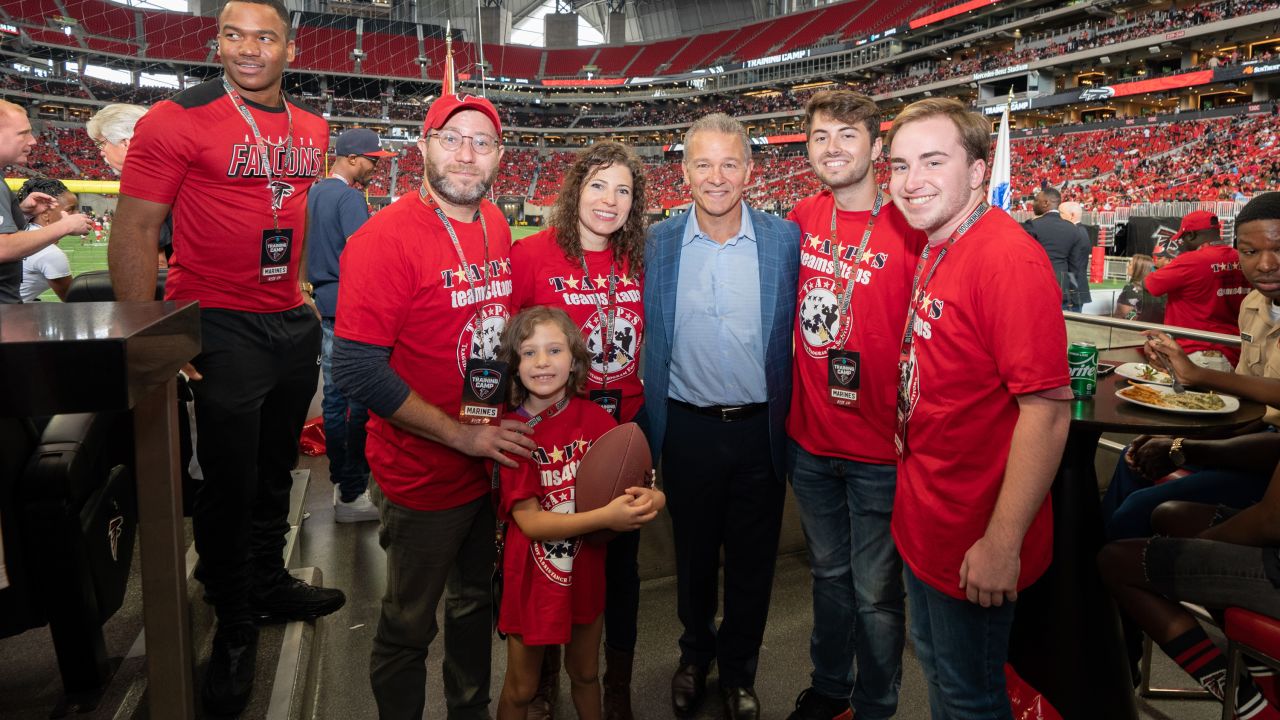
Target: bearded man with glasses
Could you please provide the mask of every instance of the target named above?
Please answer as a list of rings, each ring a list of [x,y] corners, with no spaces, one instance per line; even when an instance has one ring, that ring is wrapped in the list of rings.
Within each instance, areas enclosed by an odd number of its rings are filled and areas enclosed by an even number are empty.
[[[381,719],[423,717],[427,651],[437,632],[436,609],[445,596],[444,686],[449,718],[489,720],[491,574],[494,564],[494,518],[484,460],[515,467],[515,457],[529,458],[533,446],[528,425],[509,420],[497,422],[506,374],[498,361],[498,339],[509,317],[511,297],[510,231],[502,212],[484,197],[496,177],[502,154],[500,118],[491,102],[475,96],[444,95],[430,106],[418,146],[424,157],[425,179],[419,192],[407,194],[378,213],[349,239],[342,256],[333,357],[333,379],[346,397],[370,409],[365,456],[377,484],[369,491],[381,515],[380,542],[387,555],[387,584],[372,652],[371,683]]]

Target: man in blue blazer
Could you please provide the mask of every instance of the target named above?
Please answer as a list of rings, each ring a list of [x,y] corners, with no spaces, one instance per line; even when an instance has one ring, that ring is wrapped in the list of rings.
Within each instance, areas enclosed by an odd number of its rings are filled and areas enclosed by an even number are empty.
[[[712,114],[697,121],[685,133],[684,176],[693,198],[693,211],[652,226],[647,239],[645,301],[648,330],[643,352],[648,435],[655,459],[661,459],[676,547],[678,612],[683,627],[680,664],[672,680],[672,709],[683,718],[695,713],[705,693],[706,676],[713,660],[718,662],[725,717],[755,719],[760,712],[754,686],[758,655],[767,616],[784,499],[785,423],[791,392],[791,351],[799,251],[799,226],[750,208],[741,198],[752,171],[750,143],[741,124],[725,114]],[[725,620],[716,628],[720,548],[725,549]]]

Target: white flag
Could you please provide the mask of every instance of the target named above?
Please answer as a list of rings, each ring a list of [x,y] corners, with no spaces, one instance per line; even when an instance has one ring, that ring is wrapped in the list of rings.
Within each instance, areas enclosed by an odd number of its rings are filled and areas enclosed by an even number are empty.
[[[1009,127],[1009,107],[1007,104],[1003,111],[998,133],[989,187],[989,201],[992,206],[1008,211],[1011,203],[1011,165]]]

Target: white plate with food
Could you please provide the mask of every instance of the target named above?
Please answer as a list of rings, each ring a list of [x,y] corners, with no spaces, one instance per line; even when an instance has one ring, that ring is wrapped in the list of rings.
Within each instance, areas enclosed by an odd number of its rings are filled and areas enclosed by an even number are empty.
[[[1116,375],[1140,382],[1167,386],[1172,385],[1172,378],[1167,372],[1145,363],[1128,362],[1120,365],[1115,369]]]
[[[1210,393],[1188,391],[1182,394],[1175,394],[1172,388],[1158,385],[1134,384],[1116,391],[1116,396],[1130,403],[1167,412],[1201,414],[1227,414],[1237,411],[1240,406],[1239,400],[1233,396]]]

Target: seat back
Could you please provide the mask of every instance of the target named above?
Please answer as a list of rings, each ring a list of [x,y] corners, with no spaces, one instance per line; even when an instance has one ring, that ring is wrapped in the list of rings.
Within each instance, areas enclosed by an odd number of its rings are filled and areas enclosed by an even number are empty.
[[[105,302],[114,301],[115,297],[108,270],[96,270],[79,274],[73,278],[65,299],[66,302]],[[164,287],[167,276],[167,268],[160,268],[157,273],[157,282],[155,300],[164,300]]]
[[[58,415],[51,420],[33,454],[24,479],[24,494],[31,526],[29,536],[44,536],[44,546],[65,548],[69,557],[63,558],[57,573],[80,572],[92,589],[99,621],[106,621],[121,605],[127,583],[137,528],[137,502],[133,471],[133,436],[129,412],[102,412]],[[62,578],[47,576],[49,583],[58,584]],[[68,509],[76,515],[67,516]]]
[[[0,537],[3,543],[2,553],[9,586],[0,591],[0,637],[8,637],[48,623],[43,604],[39,600],[31,576],[29,564],[25,556],[26,544],[23,534],[23,510],[20,496],[23,473],[37,441],[34,426],[26,419],[0,417]]]

